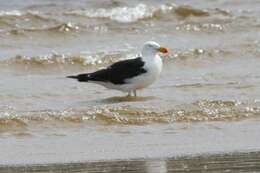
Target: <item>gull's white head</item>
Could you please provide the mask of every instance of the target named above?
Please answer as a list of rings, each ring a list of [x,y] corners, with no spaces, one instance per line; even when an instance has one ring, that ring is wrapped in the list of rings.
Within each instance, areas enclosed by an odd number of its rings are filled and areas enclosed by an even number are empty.
[[[154,56],[158,53],[160,52],[163,53],[168,53],[168,50],[166,48],[162,47],[157,43],[153,41],[149,41],[145,43],[142,50],[142,55],[146,57],[153,56]]]

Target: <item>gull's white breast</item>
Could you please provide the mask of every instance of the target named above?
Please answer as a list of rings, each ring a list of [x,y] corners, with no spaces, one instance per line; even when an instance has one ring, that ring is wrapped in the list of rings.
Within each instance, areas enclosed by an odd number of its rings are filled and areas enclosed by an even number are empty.
[[[155,80],[159,77],[162,70],[162,62],[161,58],[157,55],[154,57],[150,57],[154,59],[145,61],[145,63],[144,68],[147,72],[135,77],[130,79],[126,79],[127,84],[124,84],[123,86],[125,91],[128,91],[141,89],[146,87],[150,85],[155,82]]]

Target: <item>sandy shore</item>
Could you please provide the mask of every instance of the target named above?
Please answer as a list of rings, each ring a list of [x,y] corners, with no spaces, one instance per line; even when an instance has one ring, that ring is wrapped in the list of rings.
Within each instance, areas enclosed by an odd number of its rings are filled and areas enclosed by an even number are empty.
[[[242,172],[256,172],[260,171],[260,152],[256,152],[242,153],[236,152],[238,153],[215,154],[209,155],[187,156],[177,157],[173,158],[155,159],[144,159],[120,160],[102,161],[96,162],[74,163],[52,164],[44,164],[22,165],[10,165],[0,166],[0,173],[21,173],[25,172],[29,173],[32,172],[37,173],[39,172],[44,173],[51,172],[55,173],[66,172],[79,172],[77,173],[85,172],[92,173],[105,172],[109,173],[122,172],[126,173],[135,172],[155,173],[178,172]]]

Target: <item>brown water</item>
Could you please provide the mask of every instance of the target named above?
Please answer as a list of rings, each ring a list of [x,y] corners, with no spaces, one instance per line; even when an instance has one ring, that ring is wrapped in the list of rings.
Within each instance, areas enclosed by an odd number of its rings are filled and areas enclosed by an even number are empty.
[[[247,1],[241,0],[231,1],[227,0],[213,1],[209,0],[193,1],[104,1],[84,0],[76,1],[25,1],[15,0],[11,2],[0,1],[0,10],[0,124],[0,164],[84,161],[104,159],[149,158],[201,153],[248,151],[260,149],[260,144],[257,139],[259,127],[260,103],[260,1],[256,0]],[[140,50],[143,43],[148,40],[154,40],[168,48],[171,52],[164,58],[164,68],[160,79],[150,87],[138,92],[139,98],[125,98],[123,93],[106,89],[93,84],[79,83],[65,78],[66,75],[93,71],[119,60],[134,57]]]

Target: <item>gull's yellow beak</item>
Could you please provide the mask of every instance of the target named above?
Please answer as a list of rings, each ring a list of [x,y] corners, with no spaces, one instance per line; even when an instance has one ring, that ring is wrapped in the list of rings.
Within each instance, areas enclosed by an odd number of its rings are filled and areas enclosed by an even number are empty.
[[[158,50],[159,52],[164,53],[168,53],[168,50],[166,48],[162,47],[161,46]]]

